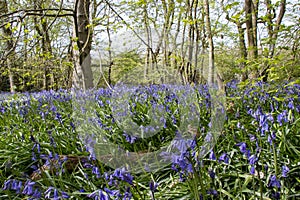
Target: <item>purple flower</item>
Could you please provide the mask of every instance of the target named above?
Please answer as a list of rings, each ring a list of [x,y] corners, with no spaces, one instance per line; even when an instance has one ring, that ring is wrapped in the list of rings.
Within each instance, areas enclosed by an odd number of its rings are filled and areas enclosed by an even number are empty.
[[[16,193],[20,193],[20,192],[22,185],[22,181],[13,180],[11,185],[11,189],[16,191]]]
[[[131,175],[128,171],[125,171],[127,170],[123,167],[124,168],[119,168],[115,170],[112,176],[113,176],[126,182],[132,185],[133,183],[133,181],[134,177],[132,176]]]
[[[284,123],[288,122],[288,119],[287,114],[288,114],[287,110],[282,111],[284,112],[278,114],[277,117],[277,121],[281,127],[282,125],[282,121],[286,122]]]
[[[245,154],[247,150],[246,147],[246,143],[242,142],[239,143],[235,145],[238,146],[240,149],[241,153]]]
[[[61,197],[66,199],[71,197],[65,192],[62,192],[61,195]]]
[[[213,180],[215,177],[215,172],[212,170],[208,170],[209,175]]]
[[[207,194],[215,196],[218,196],[218,192],[217,191],[213,189],[209,189],[207,192]]]
[[[150,181],[149,186],[151,191],[154,192],[155,192],[158,186],[158,183],[153,181]]]
[[[22,194],[31,195],[33,194],[33,187],[35,184],[35,182],[31,181],[27,180],[29,181],[26,181],[24,188],[22,192]]]
[[[252,154],[249,158],[249,163],[250,165],[254,165],[258,160],[258,159],[255,154],[253,156]]]
[[[95,200],[109,200],[109,196],[101,190],[97,190],[92,193],[88,195],[87,196],[87,197],[92,198]]]
[[[125,136],[126,141],[130,143],[131,144],[133,144],[137,138],[138,137],[132,136],[134,135],[129,135],[125,133],[122,135]]]
[[[94,166],[93,165],[92,173],[95,174],[97,178],[100,178],[101,176],[100,172],[98,167]]]
[[[223,161],[224,163],[228,164],[229,162],[229,155],[228,157],[227,153],[223,153],[219,158],[219,162]]]
[[[35,189],[34,194],[33,192],[32,197],[37,199],[41,198],[41,192],[37,189]]]
[[[269,187],[275,187],[280,188],[281,186],[279,179],[278,181],[275,175],[272,175],[270,179]]]
[[[15,180],[13,179],[8,179],[10,180],[6,180],[4,183],[4,185],[2,189],[3,190],[10,190],[12,182]]]
[[[213,150],[212,149],[209,155],[209,159],[214,160],[216,160],[216,157]]]
[[[287,173],[289,172],[289,168],[286,166],[282,166],[282,177],[287,177]]]
[[[247,135],[251,138],[250,139],[251,142],[256,141],[256,136],[251,134]]]
[[[281,199],[280,198],[280,193],[278,192],[274,192],[273,194],[272,192],[272,197],[277,200]]]
[[[132,199],[132,193],[130,191],[130,187],[127,187],[126,192],[124,194],[123,200],[127,200],[128,198],[128,200]]]
[[[255,173],[255,166],[253,166],[255,165],[251,166],[250,170],[250,174],[254,175]]]
[[[104,188],[104,191],[111,196],[117,197],[121,197],[123,195],[121,195],[119,190],[111,190],[107,188]]]
[[[59,191],[55,188],[51,186],[43,193],[45,194],[44,198],[48,199],[59,200],[62,198],[69,198],[69,194],[68,196],[67,193],[62,191],[61,193],[61,197],[59,194]],[[52,193],[53,191],[53,195],[51,195]]]
[[[275,132],[272,132],[272,133],[268,135],[268,137],[267,141],[268,141],[271,146],[272,144],[274,139],[275,140],[276,139],[276,135]]]

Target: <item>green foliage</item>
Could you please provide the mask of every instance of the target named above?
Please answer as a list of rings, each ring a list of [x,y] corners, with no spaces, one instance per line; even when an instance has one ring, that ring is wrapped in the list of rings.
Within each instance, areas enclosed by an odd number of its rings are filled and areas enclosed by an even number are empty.
[[[147,172],[135,172],[131,174],[134,178],[131,183],[129,174],[125,180],[120,176],[110,183],[110,175],[117,173],[104,163],[101,159],[93,160],[93,152],[89,150],[90,146],[83,144],[82,136],[92,136],[80,133],[79,122],[90,125],[95,122],[100,128],[93,129],[94,126],[86,126],[89,133],[103,131],[111,141],[130,151],[151,150],[162,145],[161,136],[166,137],[165,144],[173,140],[176,129],[180,125],[181,115],[184,112],[173,94],[154,89],[156,86],[151,86],[152,90],[145,93],[141,86],[135,89],[141,93],[130,93],[128,104],[118,104],[117,99],[111,99],[111,91],[105,90],[90,91],[85,94],[78,92],[74,98],[66,91],[35,93],[30,94],[26,93],[13,95],[3,94],[0,100],[0,184],[4,190],[0,190],[0,199],[23,199],[33,195],[22,194],[26,181],[31,180],[33,173],[52,160],[53,168],[40,171],[39,179],[35,181],[34,189],[38,189],[43,197],[47,196],[49,187],[55,188],[60,196],[64,191],[70,198],[81,199],[88,199],[87,195],[101,189],[104,194],[109,193],[103,189],[118,190],[122,196],[130,190],[133,199],[200,199],[200,195],[206,199],[274,199],[274,194],[280,193],[282,199],[295,198],[299,197],[299,165],[300,143],[299,128],[300,110],[299,99],[300,91],[299,84],[294,83],[282,84],[245,83],[239,85],[231,82],[228,86],[226,111],[227,119],[220,137],[213,149],[215,159],[210,151],[208,156],[198,158],[199,152],[205,140],[209,125],[209,96],[202,87],[198,88],[196,103],[199,107],[200,121],[198,129],[196,146],[181,152],[184,156],[177,160],[174,156],[172,166],[165,166],[151,173]],[[125,138],[122,123],[130,118],[140,125],[149,123],[153,101],[168,108],[164,116],[166,120],[166,125],[160,133],[149,139],[141,137],[132,143]],[[113,105],[128,107],[133,114],[123,117],[121,123],[116,123],[116,113],[112,113]],[[19,194],[15,186],[7,186],[9,180],[23,181]],[[70,168],[70,161],[56,159],[58,155],[63,155],[76,164]],[[150,192],[149,185],[150,181],[158,183],[158,187]],[[88,104],[90,99],[92,103],[90,109]],[[290,168],[285,173],[283,167]],[[85,138],[92,142],[94,138]],[[274,183],[274,174],[278,182]],[[178,148],[185,146],[178,143]],[[98,115],[91,115],[94,111]],[[175,91],[179,90],[174,86]],[[244,144],[245,148],[240,147]]]

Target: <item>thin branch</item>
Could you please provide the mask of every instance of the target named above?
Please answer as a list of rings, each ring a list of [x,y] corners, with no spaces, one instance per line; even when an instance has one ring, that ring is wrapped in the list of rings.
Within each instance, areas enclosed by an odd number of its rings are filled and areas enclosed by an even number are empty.
[[[22,16],[27,14],[27,16],[29,12],[32,15],[39,15],[39,16],[44,13],[43,12],[48,11],[55,11],[59,12],[63,11],[70,12],[72,13],[62,14],[64,17],[65,15],[68,16],[73,15],[74,11],[73,9],[69,9],[59,8],[58,9],[54,8],[49,8],[47,9],[22,9],[8,13],[0,15],[0,18],[8,17],[15,14],[20,13]],[[50,17],[52,16],[56,16],[53,14],[45,14],[45,16],[49,15]],[[37,12],[41,12],[43,13],[38,14]]]

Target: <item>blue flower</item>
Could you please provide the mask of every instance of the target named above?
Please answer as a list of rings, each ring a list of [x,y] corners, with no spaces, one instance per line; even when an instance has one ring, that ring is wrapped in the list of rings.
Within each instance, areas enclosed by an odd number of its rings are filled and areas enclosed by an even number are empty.
[[[126,141],[130,143],[131,144],[133,144],[137,138],[138,137],[132,136],[134,135],[129,135],[125,133],[122,135],[125,136]]]
[[[218,196],[218,192],[217,191],[213,189],[209,189],[207,192],[207,194],[215,196]]]
[[[281,199],[280,198],[280,193],[278,192],[274,192],[273,194],[272,192],[272,197],[277,200]]]
[[[24,188],[22,192],[22,194],[31,195],[33,194],[33,187],[35,184],[35,182],[31,181],[27,180],[29,181],[26,181]]]
[[[256,141],[256,136],[251,134],[247,135],[251,138],[250,139],[251,142]]]
[[[108,194],[105,193],[101,190],[97,190],[92,193],[88,195],[87,196],[87,197],[92,198],[95,200],[109,200],[109,198]]]
[[[130,191],[130,187],[127,187],[126,192],[124,194],[123,200],[127,200],[128,198],[128,200],[132,199],[132,193]]]
[[[92,172],[92,173],[96,175],[97,178],[100,178],[101,176],[100,172],[98,167],[94,166],[93,165]]]
[[[131,175],[128,171],[125,171],[127,170],[123,167],[124,168],[119,168],[114,171],[113,176],[126,182],[132,185],[133,183],[133,181],[134,177],[132,176]]]
[[[155,192],[158,186],[158,183],[153,181],[150,181],[149,186],[151,191],[154,192]]]
[[[268,135],[268,137],[267,141],[268,141],[271,146],[272,144],[274,139],[275,140],[276,139],[276,135],[275,132],[272,132],[272,133]]]
[[[223,161],[224,163],[228,164],[229,162],[229,157],[227,153],[223,153],[219,158],[219,162]]]
[[[6,180],[4,183],[4,185],[2,189],[3,190],[10,190],[12,182],[15,180],[13,179],[8,179],[10,180]]]
[[[22,181],[13,180],[11,185],[11,189],[16,191],[16,193],[20,193],[20,191],[22,187]]]
[[[250,169],[250,174],[254,175],[255,173],[255,166],[253,164]]]
[[[289,172],[289,168],[286,166],[282,166],[282,177],[287,177],[287,173]]]
[[[213,180],[215,177],[215,172],[212,170],[208,170],[209,175]]]
[[[281,186],[280,182],[281,181],[277,180],[276,175],[272,175],[270,179],[269,187],[275,187],[280,188]]]
[[[216,157],[213,150],[212,149],[209,155],[209,159],[214,160],[216,160]]]
[[[35,189],[34,194],[33,192],[32,197],[37,199],[41,198],[41,192],[37,189]]]
[[[246,143],[245,142],[241,142],[235,145],[238,146],[240,149],[241,153],[245,154],[247,150],[246,147]]]
[[[249,159],[249,163],[250,165],[254,165],[258,160],[257,156],[254,154],[250,156]]]
[[[107,188],[104,188],[104,191],[111,196],[117,197],[121,197],[123,195],[121,195],[119,190],[111,190]]]

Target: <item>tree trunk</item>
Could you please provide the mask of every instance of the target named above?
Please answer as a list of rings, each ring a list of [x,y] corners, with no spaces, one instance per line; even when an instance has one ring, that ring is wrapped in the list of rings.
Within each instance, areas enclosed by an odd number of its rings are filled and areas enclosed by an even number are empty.
[[[214,55],[214,46],[212,33],[211,28],[210,15],[209,6],[209,2],[208,0],[204,0],[205,13],[206,25],[207,33],[208,37],[209,51],[209,60],[208,77],[208,85],[211,86],[214,84],[215,78],[215,72]]]
[[[76,15],[74,21],[74,40],[75,40],[73,48],[74,63],[73,82],[72,87],[76,89],[81,89],[86,90],[94,87],[93,80],[93,75],[91,67],[91,55],[90,55],[92,39],[92,32],[89,26],[89,19],[90,14],[89,10],[90,4],[90,0],[76,0],[75,5],[75,11]]]
[[[110,27],[109,28],[110,24],[109,17],[107,19],[107,25],[106,29],[108,38],[108,55],[109,59],[108,63],[109,61],[108,72],[108,84],[111,85],[112,83],[111,75],[113,63],[112,56],[112,42],[111,38]]]
[[[248,59],[251,61],[253,61],[258,58],[257,57],[258,53],[257,48],[257,13],[258,1],[256,0],[245,0],[245,12],[246,22],[245,20],[247,33],[248,47]],[[257,69],[251,69],[251,71],[249,77],[249,78],[253,79],[257,77]]]
[[[10,87],[10,92],[13,93],[15,92],[15,88],[14,77],[12,70],[13,66],[12,60],[13,62],[14,52],[13,47],[14,49],[13,40],[13,34],[11,28],[11,26],[4,26],[3,29],[4,35],[6,39],[6,48],[5,48],[7,52],[12,52],[11,55],[8,55],[7,58],[6,62],[8,74]],[[6,0],[1,0],[0,3],[0,12],[3,13],[8,13],[8,5]]]

